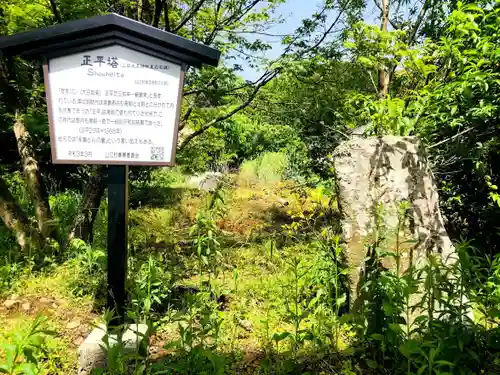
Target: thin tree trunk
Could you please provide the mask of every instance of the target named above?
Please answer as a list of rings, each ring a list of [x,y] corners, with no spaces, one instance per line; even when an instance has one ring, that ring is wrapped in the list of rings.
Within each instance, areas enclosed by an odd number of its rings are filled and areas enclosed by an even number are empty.
[[[14,234],[19,245],[23,251],[32,243],[40,243],[40,238],[37,232],[33,231],[29,221],[20,207],[16,203],[14,198],[2,178],[0,178],[0,217],[4,223],[12,232]]]
[[[163,1],[165,0],[155,0],[154,14],[153,19],[152,26],[157,28],[159,25],[159,23],[163,9]]]
[[[389,76],[388,67],[382,67],[379,71],[378,94],[379,98],[383,98],[387,95],[389,87]],[[381,12],[382,10],[381,19],[381,31],[386,32],[388,31],[389,15],[389,0],[381,0]]]
[[[23,167],[26,183],[35,208],[35,215],[37,222],[39,231],[43,238],[49,237],[54,231],[54,225],[48,200],[48,195],[45,188],[37,161],[34,156],[34,154],[29,145],[29,141],[30,135],[24,123],[23,117],[17,114],[13,128],[17,143],[19,153]]]
[[[169,3],[168,5],[169,0],[165,0],[164,5],[164,9],[165,27],[165,31],[170,32],[171,30],[170,22],[169,17]]]
[[[55,0],[50,0],[51,7],[55,17],[58,23],[63,23],[62,18],[56,4]]]
[[[144,22],[150,24],[152,20],[151,19],[151,6],[148,0],[142,0],[138,1],[138,20],[142,22]]]
[[[93,235],[93,226],[100,203],[106,187],[105,170],[105,166],[96,166],[91,173],[89,180],[84,189],[82,201],[80,205],[79,211],[74,220],[67,238],[67,244],[76,237],[82,239],[87,242],[91,242]]]
[[[75,237],[82,239],[88,244],[92,244],[94,236],[93,235],[93,227],[100,205],[103,194],[104,196],[105,187],[103,186],[93,192],[90,206],[84,209],[83,215],[80,217],[83,217],[83,221],[73,230],[71,234],[73,239]]]
[[[94,238],[94,231],[93,227],[98,213],[102,197],[104,195],[105,187],[103,187],[101,192],[93,201],[93,203],[91,211],[91,216],[90,221],[88,225],[89,230],[88,233],[88,241],[86,241],[90,244],[93,244]]]

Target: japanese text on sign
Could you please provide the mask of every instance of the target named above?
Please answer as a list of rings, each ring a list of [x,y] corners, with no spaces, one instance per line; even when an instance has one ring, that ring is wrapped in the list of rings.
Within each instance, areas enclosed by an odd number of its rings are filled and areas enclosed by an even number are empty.
[[[69,162],[119,164],[139,163],[144,165],[173,163],[172,156],[175,145],[177,115],[179,103],[179,91],[181,83],[181,66],[123,47],[113,46],[56,58],[49,60],[49,90],[51,110],[51,119],[54,162]]]

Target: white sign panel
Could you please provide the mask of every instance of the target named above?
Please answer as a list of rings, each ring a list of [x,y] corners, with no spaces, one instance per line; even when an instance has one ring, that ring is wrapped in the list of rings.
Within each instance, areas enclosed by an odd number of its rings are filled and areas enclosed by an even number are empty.
[[[182,85],[182,74],[180,65],[165,61],[125,47],[116,45],[51,59],[48,65],[48,95],[53,163],[169,165],[173,164],[177,137],[177,125]]]

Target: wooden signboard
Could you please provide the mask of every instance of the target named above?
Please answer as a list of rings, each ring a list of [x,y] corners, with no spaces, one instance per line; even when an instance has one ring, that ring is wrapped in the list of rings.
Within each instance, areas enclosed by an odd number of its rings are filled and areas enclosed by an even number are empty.
[[[121,327],[125,317],[126,293],[128,213],[128,165],[170,166],[174,164],[178,125],[185,69],[190,65],[199,68],[202,64],[217,65],[220,57],[220,51],[116,14],[88,18],[0,38],[0,54],[43,61],[53,163],[76,164],[107,164],[108,170],[108,307],[116,312],[116,318],[111,324]]]
[[[182,65],[161,59],[118,45],[106,47],[53,58],[44,65],[53,163],[60,163],[132,165],[173,165],[175,158],[179,112],[181,104],[184,71]]]

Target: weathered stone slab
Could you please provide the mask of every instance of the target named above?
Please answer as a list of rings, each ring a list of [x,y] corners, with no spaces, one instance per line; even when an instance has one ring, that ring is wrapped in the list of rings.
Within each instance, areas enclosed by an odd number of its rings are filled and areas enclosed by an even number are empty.
[[[204,191],[214,191],[217,187],[220,182],[223,178],[224,174],[217,172],[207,172],[202,174],[194,176],[188,179],[187,184],[189,187]]]
[[[425,259],[427,252],[440,254],[445,262],[451,262],[456,259],[455,250],[447,234],[439,207],[439,199],[436,185],[433,178],[424,149],[417,137],[383,136],[385,137],[353,138],[339,145],[333,155],[339,190],[339,205],[343,217],[342,224],[343,238],[347,245],[346,258],[351,269],[350,278],[351,287],[350,294],[351,306],[359,296],[360,278],[364,271],[364,260],[368,254],[365,246],[366,238],[373,233],[375,211],[382,205],[382,223],[385,230],[393,233],[394,237],[398,228],[398,210],[403,201],[409,205],[409,219],[410,225],[406,232],[400,231],[399,243],[412,239],[417,241],[404,249],[401,261],[401,272],[413,264],[417,264]],[[394,267],[393,261],[382,263],[386,267]]]
[[[105,368],[107,363],[105,336],[106,334],[106,329],[105,325],[99,325],[91,332],[80,346],[78,350],[79,365],[78,372],[79,375],[90,375],[94,369]],[[117,334],[109,334],[107,339],[109,347],[113,347],[120,342],[123,348],[124,353],[140,352],[143,348],[147,347],[148,337],[148,328],[146,324],[130,324],[121,336],[120,340]]]

